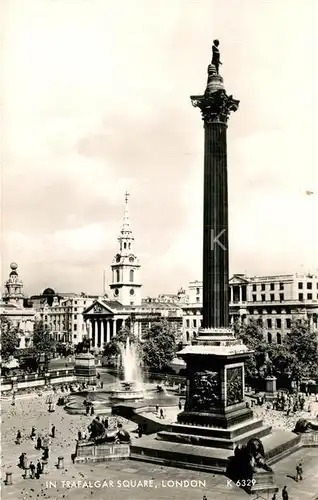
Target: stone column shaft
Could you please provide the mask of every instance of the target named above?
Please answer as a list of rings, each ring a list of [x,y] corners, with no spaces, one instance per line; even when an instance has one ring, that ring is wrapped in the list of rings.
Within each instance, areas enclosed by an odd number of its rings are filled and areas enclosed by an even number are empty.
[[[228,235],[228,205],[227,174],[227,160],[226,123],[221,121],[205,121],[204,178],[204,218],[203,241],[203,328],[220,328],[229,326],[229,301],[228,292],[229,286]]]
[[[107,334],[106,338],[106,342],[109,343],[110,341],[110,323],[108,319],[106,322],[106,333],[107,331],[106,336]]]

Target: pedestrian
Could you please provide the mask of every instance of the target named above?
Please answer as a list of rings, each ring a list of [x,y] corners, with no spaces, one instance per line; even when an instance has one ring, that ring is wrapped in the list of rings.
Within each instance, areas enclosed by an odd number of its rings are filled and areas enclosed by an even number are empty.
[[[107,417],[104,421],[104,425],[105,429],[108,429],[109,426],[109,422]]]
[[[28,461],[26,453],[24,453],[23,460],[23,469],[25,470],[28,466]]]
[[[101,388],[102,390],[104,385],[102,381],[101,383]]]
[[[78,431],[78,441],[81,441],[82,439],[82,432],[80,431]]]
[[[21,434],[20,430],[18,430],[16,438],[16,444],[20,444],[21,438]]]
[[[19,458],[19,467],[22,468],[23,468],[24,458],[25,453],[24,452],[22,453],[21,454]]]
[[[178,405],[179,410],[182,410],[182,405],[180,399]]]
[[[34,439],[36,434],[36,430],[34,426],[32,426],[31,435],[32,436],[30,436],[32,440]]]
[[[204,495],[202,500],[207,500],[207,499],[206,495]]]
[[[159,406],[160,405],[156,404],[156,411],[157,415],[159,411]]]
[[[296,479],[297,483],[298,481],[303,479],[302,475],[303,475],[302,463],[299,463],[296,467]]]
[[[86,415],[89,415],[90,412],[90,408],[88,404],[86,407]]]
[[[141,438],[143,434],[142,424],[139,424],[138,427],[138,437]]]
[[[31,479],[34,479],[35,477],[35,466],[33,462],[31,460],[30,465],[30,467],[29,465],[31,474]]]
[[[100,377],[100,373],[97,373],[97,378],[99,381]]]
[[[36,447],[39,451],[42,447],[42,441],[40,435],[37,439],[37,445]]]
[[[164,413],[162,407],[160,410],[160,419],[163,419],[164,417]]]
[[[277,500],[277,498],[276,493],[274,493],[271,500]]]
[[[51,437],[54,438],[55,438],[55,425],[53,425],[51,431]]]
[[[39,479],[42,472],[42,467],[40,461],[38,460],[36,468],[36,475],[37,479]]]
[[[283,490],[282,491],[282,500],[288,500],[289,498],[289,496],[287,490],[287,486],[284,486]]]
[[[92,404],[91,411],[91,415],[94,415],[95,411],[94,412],[94,407]]]

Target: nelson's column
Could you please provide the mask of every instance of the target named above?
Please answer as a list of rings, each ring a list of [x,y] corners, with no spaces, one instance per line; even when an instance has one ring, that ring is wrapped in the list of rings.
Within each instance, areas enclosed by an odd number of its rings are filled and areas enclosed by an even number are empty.
[[[206,471],[227,472],[232,476],[245,478],[256,473],[261,474],[249,485],[249,492],[275,492],[274,473],[265,461],[265,454],[276,460],[285,452],[297,445],[299,437],[289,431],[273,430],[260,419],[255,417],[245,401],[244,364],[251,352],[235,335],[229,324],[228,279],[229,281],[227,148],[226,133],[230,114],[238,109],[239,101],[226,93],[222,78],[219,74],[219,42],[215,39],[213,47],[213,58],[208,67],[208,81],[204,95],[191,96],[192,104],[200,109],[204,124],[204,194],[203,239],[203,323],[198,336],[178,354],[186,363],[187,390],[184,410],[177,415],[177,423],[167,424],[155,437],[143,438],[132,447],[132,455],[147,460],[202,469]],[[248,460],[251,452],[256,460],[253,468]]]

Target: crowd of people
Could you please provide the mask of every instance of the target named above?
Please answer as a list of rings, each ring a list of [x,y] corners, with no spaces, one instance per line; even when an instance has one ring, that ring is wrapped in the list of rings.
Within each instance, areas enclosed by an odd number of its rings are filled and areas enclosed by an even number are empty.
[[[36,441],[35,449],[43,452],[41,457],[37,460],[36,466],[33,461],[29,461],[26,453],[22,452],[19,457],[19,462],[18,466],[23,470],[26,476],[28,469],[30,472],[30,478],[34,479],[35,478],[39,479],[42,473],[43,473],[43,469],[49,458],[50,452],[50,441],[49,436],[42,437],[42,435],[38,434],[35,426],[32,426],[31,432],[29,436],[29,440]],[[22,438],[22,433],[18,429],[15,441],[16,445],[20,445]],[[54,439],[56,435],[56,429],[55,425],[52,425],[50,435],[51,438]]]

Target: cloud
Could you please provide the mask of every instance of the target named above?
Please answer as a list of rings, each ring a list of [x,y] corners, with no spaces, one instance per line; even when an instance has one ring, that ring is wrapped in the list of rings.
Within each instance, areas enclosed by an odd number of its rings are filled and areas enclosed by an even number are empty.
[[[192,108],[189,95],[204,92],[207,65],[211,56],[211,40],[217,36],[221,41],[222,70],[226,86],[240,101],[240,110],[231,117],[228,129],[228,152],[230,215],[230,264],[234,272],[266,273],[297,270],[301,264],[316,268],[318,239],[314,219],[317,208],[317,196],[305,197],[306,189],[318,192],[316,160],[316,87],[318,68],[310,48],[317,44],[317,1],[308,0],[305,6],[294,0],[273,2],[231,1],[225,5],[222,0],[162,0],[159,5],[148,0],[83,0],[56,2],[45,0],[11,0],[6,2],[2,23],[4,66],[2,85],[3,114],[2,233],[5,243],[2,274],[6,275],[10,260],[16,260],[29,291],[38,292],[44,284],[60,290],[101,290],[103,269],[108,269],[117,248],[117,239],[123,208],[123,195],[127,188],[131,192],[130,204],[136,251],[142,258],[142,274],[145,294],[175,290],[190,279],[201,278],[203,150],[203,128],[200,113]]]

